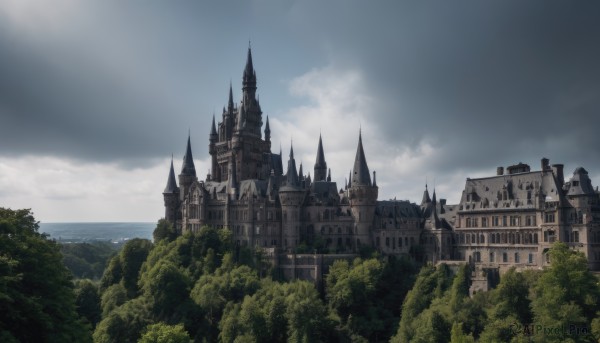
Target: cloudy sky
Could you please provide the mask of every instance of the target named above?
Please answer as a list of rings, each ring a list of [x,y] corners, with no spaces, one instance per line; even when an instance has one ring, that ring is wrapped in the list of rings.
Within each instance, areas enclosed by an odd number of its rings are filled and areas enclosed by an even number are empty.
[[[523,162],[538,170],[542,156],[554,163],[564,163],[567,176],[578,166],[586,167],[595,185],[600,183],[600,3],[583,1],[290,1],[150,1],[0,0],[0,207],[32,208],[39,221],[155,221],[164,215],[162,192],[166,183],[171,153],[179,170],[189,129],[197,171],[203,179],[209,167],[208,136],[213,112],[219,116],[227,100],[229,82],[233,84],[235,101],[240,100],[242,72],[250,39],[262,110],[270,119],[274,152],[281,146],[286,157],[292,138],[297,161],[312,172],[320,131],[323,136],[324,152],[334,180],[341,187],[353,164],[360,127],[369,169],[377,171],[380,199],[399,198],[419,203],[426,179],[448,203],[458,202],[466,178],[493,175],[497,167]]]

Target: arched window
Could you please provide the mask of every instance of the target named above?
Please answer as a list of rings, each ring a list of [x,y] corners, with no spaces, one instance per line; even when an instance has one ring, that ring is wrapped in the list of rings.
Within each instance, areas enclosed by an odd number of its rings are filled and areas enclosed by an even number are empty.
[[[481,244],[485,244],[485,238],[483,234],[481,234],[480,237],[480,242]]]
[[[495,238],[495,234],[491,234],[490,236],[491,238],[491,242],[492,244],[496,243]]]

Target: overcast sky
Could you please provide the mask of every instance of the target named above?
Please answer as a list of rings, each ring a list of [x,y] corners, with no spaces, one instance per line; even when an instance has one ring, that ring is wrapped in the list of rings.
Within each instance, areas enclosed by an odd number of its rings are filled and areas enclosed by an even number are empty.
[[[600,3],[588,1],[250,1],[150,1],[0,0],[0,207],[31,208],[42,222],[71,221],[155,221],[165,215],[162,196],[172,153],[178,174],[189,129],[197,172],[203,180],[209,168],[208,135],[213,112],[219,120],[232,81],[235,102],[240,101],[242,72],[250,39],[263,116],[269,115],[274,153],[282,146],[286,160],[292,138],[296,160],[312,174],[320,131],[328,165],[340,188],[352,167],[360,127],[369,169],[376,170],[380,200],[395,198],[420,202],[425,182],[450,203],[458,202],[467,177],[493,176],[497,167],[523,162],[538,170],[542,156],[564,165],[567,178],[578,165],[587,168],[595,186],[600,183]]]

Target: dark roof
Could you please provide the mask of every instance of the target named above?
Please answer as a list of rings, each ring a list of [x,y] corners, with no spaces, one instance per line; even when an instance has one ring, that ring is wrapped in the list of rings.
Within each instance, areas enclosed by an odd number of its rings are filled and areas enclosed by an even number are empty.
[[[234,106],[233,101],[232,88],[231,81],[230,83],[229,95],[228,104],[228,109],[231,110],[232,110]]]
[[[251,50],[250,46],[248,49],[246,66],[245,67],[243,76],[244,80],[255,77],[255,72],[253,66]]]
[[[327,167],[326,160],[325,162],[324,152],[323,148],[321,135],[320,134],[319,139],[318,148],[315,166],[315,168],[321,168],[326,169]]]
[[[352,181],[352,185],[366,185],[371,186],[371,180],[363,148],[362,142],[361,133],[359,133],[359,140],[355,159],[353,173]]]
[[[264,129],[265,133],[270,133],[269,117],[267,116],[266,120],[265,131]]]
[[[289,186],[297,186],[298,184],[298,173],[297,173],[295,161],[293,153],[293,146],[291,146],[290,149],[290,153],[288,163],[288,167],[286,177],[287,175],[287,181],[286,185]]]
[[[423,195],[423,196],[422,200],[421,205],[423,205],[427,203],[431,202],[431,200],[428,192],[427,185],[426,186]]]
[[[210,135],[217,135],[216,127],[215,122],[215,117],[213,113],[212,125]]]
[[[188,136],[187,146],[185,155],[183,161],[182,169],[180,174],[183,175],[196,176],[196,172],[193,160],[192,152],[191,147],[190,136]]]
[[[179,190],[177,186],[175,177],[173,164],[173,160],[171,160],[170,170],[169,172],[168,181],[165,189],[163,193],[177,193]]]

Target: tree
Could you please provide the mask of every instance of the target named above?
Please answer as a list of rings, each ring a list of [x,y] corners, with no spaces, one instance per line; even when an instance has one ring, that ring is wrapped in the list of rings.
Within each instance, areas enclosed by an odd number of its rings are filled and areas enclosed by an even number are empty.
[[[190,343],[191,339],[189,335],[185,330],[182,324],[174,325],[169,325],[162,323],[158,323],[147,326],[146,331],[138,342],[139,343]]]
[[[543,271],[534,289],[534,297],[532,304],[535,324],[545,328],[567,327],[590,328],[591,323],[598,310],[598,301],[600,297],[600,291],[597,278],[588,270],[586,257],[580,252],[570,249],[565,243],[556,242],[549,251],[551,266]],[[556,342],[568,339],[576,339],[580,341],[585,341],[592,338],[579,336],[572,337],[566,336],[567,332],[557,335],[546,335],[543,330],[535,330],[535,338],[539,341]]]
[[[70,272],[64,267],[58,245],[38,232],[39,226],[29,209],[15,210],[0,208],[0,309],[0,337],[2,341],[22,341],[26,342],[41,341],[47,342],[90,341],[89,329],[78,316],[75,305],[75,296]]]
[[[91,325],[93,329],[101,318],[100,295],[99,297],[97,286],[88,279],[78,280],[75,284],[75,293],[76,299],[75,301],[78,314],[83,318],[85,318]]]
[[[157,223],[157,225],[153,233],[154,242],[156,243],[162,240],[172,241],[177,238],[177,231],[170,222],[163,218],[161,218]]]

